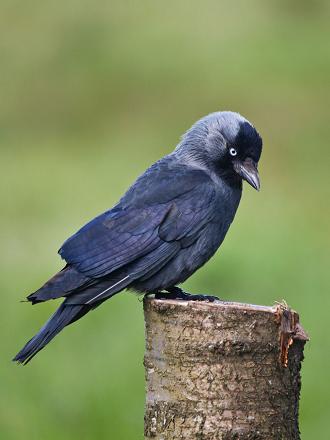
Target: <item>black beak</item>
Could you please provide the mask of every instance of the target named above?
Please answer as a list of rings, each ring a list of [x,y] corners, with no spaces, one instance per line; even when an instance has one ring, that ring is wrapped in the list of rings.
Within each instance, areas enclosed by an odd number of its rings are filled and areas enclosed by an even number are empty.
[[[259,191],[260,187],[260,181],[256,163],[250,158],[247,158],[243,161],[236,160],[234,163],[234,170],[245,180],[254,188]]]

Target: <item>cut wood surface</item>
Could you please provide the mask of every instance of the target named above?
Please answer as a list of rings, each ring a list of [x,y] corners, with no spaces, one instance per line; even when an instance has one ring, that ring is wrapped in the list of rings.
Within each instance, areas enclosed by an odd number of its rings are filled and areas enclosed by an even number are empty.
[[[296,440],[300,438],[298,424],[298,411],[300,388],[300,370],[304,347],[307,337],[299,322],[299,315],[282,304],[271,307],[217,301],[213,303],[172,300],[158,300],[148,297],[144,301],[146,336],[145,366],[147,389],[145,417],[145,440],[210,439],[228,440],[235,439]]]

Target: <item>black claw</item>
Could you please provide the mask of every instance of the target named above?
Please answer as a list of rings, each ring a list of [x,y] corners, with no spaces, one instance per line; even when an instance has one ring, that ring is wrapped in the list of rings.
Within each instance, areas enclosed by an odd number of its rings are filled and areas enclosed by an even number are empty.
[[[163,292],[156,292],[154,296],[156,300],[157,299],[159,300],[166,299],[173,299],[170,297],[172,296],[168,294]]]
[[[194,295],[195,294],[190,294],[185,292],[181,289],[177,287],[172,287],[174,288],[169,288],[168,287],[167,292],[159,292],[155,293],[155,299],[179,299],[187,301],[204,301],[213,302],[220,299],[218,297],[214,296],[198,294]]]

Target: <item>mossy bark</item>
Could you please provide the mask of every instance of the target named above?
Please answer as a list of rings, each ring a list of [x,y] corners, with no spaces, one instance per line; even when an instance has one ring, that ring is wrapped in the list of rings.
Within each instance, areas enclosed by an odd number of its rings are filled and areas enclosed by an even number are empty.
[[[147,299],[144,302],[146,329],[146,344],[145,365],[147,389],[145,420],[145,440],[175,440],[179,439],[194,440],[230,440],[235,439],[296,440],[300,438],[298,424],[298,410],[300,387],[300,372],[304,344],[307,338],[299,323],[298,315],[283,306],[266,307],[235,303],[218,302],[213,303]]]

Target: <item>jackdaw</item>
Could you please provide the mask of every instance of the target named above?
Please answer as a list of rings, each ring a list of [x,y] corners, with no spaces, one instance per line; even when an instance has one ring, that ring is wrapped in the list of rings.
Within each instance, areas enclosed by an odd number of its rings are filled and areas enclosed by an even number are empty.
[[[157,298],[168,297],[189,300],[215,299],[212,297],[187,294],[177,287],[208,261],[220,246],[235,215],[242,194],[242,178],[259,191],[260,185],[257,167],[262,148],[262,139],[252,124],[238,113],[226,111],[212,113],[196,122],[183,136],[175,150],[155,163],[140,176],[114,207],[93,219],[67,240],[59,250],[59,254],[66,261],[66,266],[39,289],[26,298],[33,304],[61,297],[66,298],[48,321],[13,359],[19,363],[27,363],[66,326],[74,322],[116,294],[128,288],[140,293],[155,294]]]

